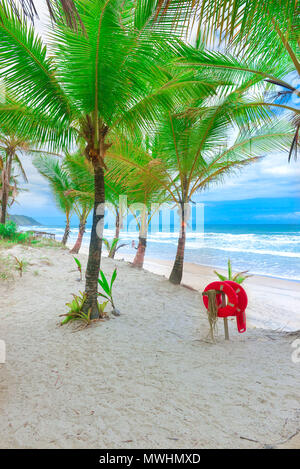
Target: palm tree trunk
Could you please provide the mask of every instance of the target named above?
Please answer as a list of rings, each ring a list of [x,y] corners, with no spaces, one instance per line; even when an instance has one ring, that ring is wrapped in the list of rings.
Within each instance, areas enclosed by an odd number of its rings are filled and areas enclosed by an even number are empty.
[[[1,206],[1,217],[0,222],[3,224],[7,223],[6,222],[7,213],[7,209],[9,194],[9,188],[11,175],[12,161],[13,156],[10,154],[6,165],[4,178],[3,181],[2,195]]]
[[[64,234],[62,240],[62,245],[66,245],[70,232],[70,219],[68,214],[66,214],[66,222]]]
[[[86,220],[81,220],[79,226],[79,230],[77,239],[73,247],[70,251],[71,254],[75,254],[79,253],[82,243],[83,238],[85,231],[86,224]]]
[[[3,184],[2,196],[1,205],[1,218],[0,223],[5,224],[6,222],[7,206],[8,200],[8,196],[5,184]]]
[[[139,233],[139,241],[136,254],[132,264],[135,267],[139,268],[143,268],[144,261],[147,243],[147,236],[148,226],[146,217],[143,217],[145,218],[141,221],[141,225]]]
[[[120,218],[119,211],[120,210],[116,209],[116,214],[115,231],[115,236],[113,241],[114,243],[114,240],[119,239],[120,229]],[[108,256],[108,257],[113,259],[115,255],[117,247],[117,243],[114,248],[111,251]]]
[[[185,248],[186,236],[186,227],[185,216],[184,203],[181,203],[181,230],[180,235],[178,239],[178,244],[176,256],[174,264],[169,279],[173,284],[180,284],[182,279]]]
[[[147,238],[139,236],[139,241],[137,251],[134,259],[132,264],[133,266],[138,268],[142,268],[144,263],[145,254],[147,243]]]
[[[93,218],[89,250],[89,254],[86,272],[86,283],[85,288],[86,300],[83,309],[86,314],[90,311],[91,319],[95,319],[99,317],[98,304],[98,281],[101,259],[102,242],[104,222],[105,185],[104,184],[104,172],[102,167],[98,158],[93,158],[95,192]]]

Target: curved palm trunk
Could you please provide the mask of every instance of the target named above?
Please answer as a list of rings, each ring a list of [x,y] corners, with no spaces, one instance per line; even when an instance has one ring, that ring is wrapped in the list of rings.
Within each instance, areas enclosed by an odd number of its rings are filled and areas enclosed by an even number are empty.
[[[93,217],[88,260],[86,272],[86,283],[85,288],[86,300],[83,309],[85,313],[91,312],[91,319],[95,319],[99,317],[98,305],[98,281],[101,259],[102,242],[104,222],[105,185],[104,184],[104,172],[97,157],[93,159],[95,190]]]
[[[70,231],[70,219],[69,214],[66,214],[66,222],[64,234],[62,240],[62,244],[65,246],[69,237]]]
[[[120,210],[116,209],[116,214],[115,231],[115,236],[113,241],[117,239],[119,239],[120,229],[120,218],[119,211]],[[111,251],[108,256],[108,257],[113,259],[115,255],[117,248],[117,244]]]
[[[186,236],[186,228],[185,215],[184,204],[181,204],[181,230],[180,235],[178,239],[178,243],[176,256],[175,260],[169,279],[173,284],[180,284],[182,279],[185,248]]]
[[[6,222],[7,213],[7,209],[9,194],[9,187],[11,175],[12,161],[12,155],[9,155],[9,157],[6,165],[5,172],[3,180],[2,194],[1,203],[1,216],[0,223],[5,224]]]
[[[71,254],[75,254],[79,253],[82,243],[83,237],[85,232],[86,224],[86,220],[81,220],[79,226],[79,230],[77,239],[73,247],[70,251]]]

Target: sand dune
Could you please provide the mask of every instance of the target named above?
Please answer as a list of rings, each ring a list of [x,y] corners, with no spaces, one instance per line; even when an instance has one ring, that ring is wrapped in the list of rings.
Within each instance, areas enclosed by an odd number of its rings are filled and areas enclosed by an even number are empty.
[[[234,321],[230,322],[230,342],[225,342],[221,325],[216,346],[207,341],[208,325],[200,294],[184,287],[173,286],[164,278],[147,271],[138,271],[121,261],[103,260],[103,269],[110,274],[117,265],[118,273],[115,290],[115,301],[122,315],[73,334],[73,326],[58,327],[59,314],[65,312],[65,302],[85,285],[79,282],[72,256],[65,250],[16,247],[7,251],[31,262],[23,277],[8,283],[0,282],[0,338],[7,342],[7,363],[0,366],[0,448],[11,448],[252,448],[278,445],[288,441],[300,428],[300,366],[291,360],[292,342],[298,336],[250,327],[245,335],[237,333]],[[286,297],[297,299],[299,294],[298,285],[290,281],[288,289],[273,279],[255,278],[248,282],[251,295],[249,311],[264,322],[271,311],[283,314]],[[196,287],[201,289],[213,274],[204,268],[203,273],[197,273]],[[263,294],[268,287],[273,293],[271,297],[252,294],[255,281]],[[83,262],[87,259],[83,253],[80,257]],[[285,311],[294,309],[292,303]]]

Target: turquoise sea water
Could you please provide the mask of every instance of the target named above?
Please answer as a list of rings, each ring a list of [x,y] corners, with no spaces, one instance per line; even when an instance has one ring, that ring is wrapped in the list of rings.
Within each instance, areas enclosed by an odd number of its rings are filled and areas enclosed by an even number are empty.
[[[206,225],[203,233],[189,232],[187,236],[185,261],[221,268],[226,267],[228,257],[232,262],[234,270],[249,270],[253,273],[300,281],[300,225],[234,225]],[[176,252],[178,234],[175,229],[173,233],[156,231],[148,234],[147,257],[162,259],[173,260]],[[135,231],[121,233],[121,237],[128,245],[119,251],[120,255],[135,255],[135,250],[131,245],[132,240],[137,241],[139,234]],[[64,229],[61,223],[53,223],[35,228],[55,233],[57,240],[61,239]],[[78,228],[72,227],[69,244],[74,243],[78,233]],[[84,237],[84,244],[89,245],[90,227],[88,227]],[[111,239],[114,234],[114,230],[105,230],[105,237]]]

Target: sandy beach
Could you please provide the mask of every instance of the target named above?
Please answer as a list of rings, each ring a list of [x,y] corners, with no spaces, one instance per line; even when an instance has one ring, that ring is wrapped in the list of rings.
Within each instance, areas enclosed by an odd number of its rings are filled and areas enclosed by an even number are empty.
[[[230,322],[230,342],[225,342],[221,322],[216,344],[210,344],[208,337],[209,328],[200,293],[208,282],[215,278],[212,268],[186,264],[183,283],[197,290],[172,285],[164,277],[171,265],[166,261],[146,260],[145,270],[137,271],[128,262],[103,258],[102,269],[110,275],[117,266],[118,276],[115,286],[115,302],[121,313],[120,317],[97,323],[76,333],[73,326],[59,327],[59,314],[66,312],[65,303],[71,299],[71,294],[84,289],[84,282],[79,282],[73,259],[67,250],[16,246],[1,252],[1,256],[14,255],[30,262],[21,279],[16,272],[13,280],[0,282],[1,314],[0,339],[5,340],[7,348],[6,364],[0,364],[0,448],[231,448],[300,447],[299,435],[300,421],[300,364],[292,361],[292,343],[300,334],[287,332],[299,330],[300,283],[255,276],[245,283],[249,295],[248,328],[246,334],[238,334],[234,320]],[[85,266],[86,257],[84,253],[78,256]]]

